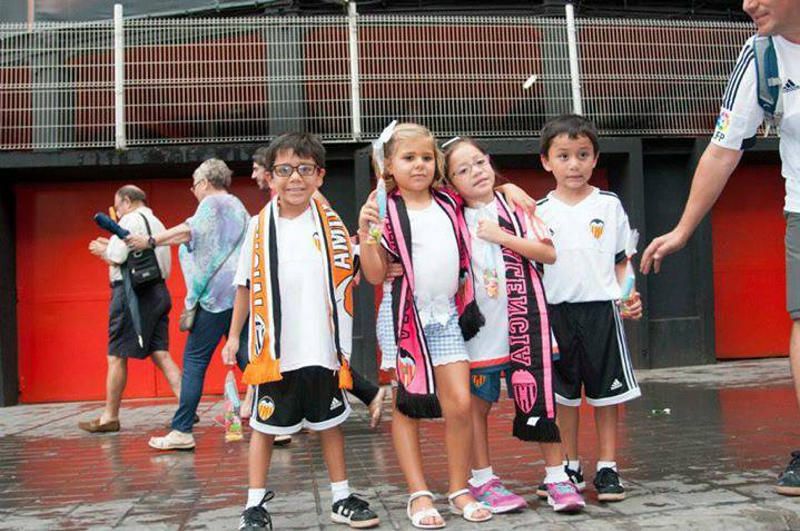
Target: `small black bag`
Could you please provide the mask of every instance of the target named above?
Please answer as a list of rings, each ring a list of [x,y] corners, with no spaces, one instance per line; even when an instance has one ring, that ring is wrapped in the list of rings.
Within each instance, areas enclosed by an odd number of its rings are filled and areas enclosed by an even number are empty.
[[[127,261],[127,268],[130,273],[132,285],[136,290],[162,280],[161,272],[154,249],[130,251]],[[150,226],[146,217],[140,213],[145,223],[149,237],[152,236]]]

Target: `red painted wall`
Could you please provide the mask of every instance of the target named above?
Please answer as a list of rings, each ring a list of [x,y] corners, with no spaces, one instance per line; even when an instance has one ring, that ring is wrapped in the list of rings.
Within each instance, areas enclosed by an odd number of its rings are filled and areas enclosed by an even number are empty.
[[[718,359],[778,356],[787,356],[791,322],[785,310],[785,272],[784,241],[785,223],[782,213],[784,198],[784,183],[777,165],[742,165],[733,175],[712,212],[716,350]]]
[[[106,212],[121,181],[106,181],[58,184],[23,184],[17,186],[17,269],[20,400],[25,403],[72,400],[104,399],[105,392],[108,306],[110,294],[107,266],[88,252],[88,241],[103,234],[95,225],[91,216],[98,211]],[[179,223],[192,214],[197,204],[189,189],[191,182],[188,178],[137,182],[147,193],[150,205],[167,227]],[[170,392],[165,380],[150,361],[131,360],[125,398],[169,396]],[[168,285],[173,301],[173,309],[170,315],[170,353],[180,365],[186,334],[178,331],[177,322],[185,294],[185,285],[177,258],[177,249],[173,249],[173,266]],[[232,191],[241,198],[252,214],[264,203],[264,196],[248,178],[237,178]],[[220,394],[225,371],[216,354],[207,375],[205,392]]]

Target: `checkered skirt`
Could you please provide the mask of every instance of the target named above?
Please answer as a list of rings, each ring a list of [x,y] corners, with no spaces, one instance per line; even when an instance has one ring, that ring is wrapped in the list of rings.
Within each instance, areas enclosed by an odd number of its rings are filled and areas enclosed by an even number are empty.
[[[431,323],[424,327],[424,332],[430,352],[433,365],[437,366],[460,361],[469,361],[469,357],[458,322],[458,316],[454,300],[451,304],[450,317],[445,325],[435,322]],[[392,300],[391,293],[385,291],[378,313],[376,324],[376,335],[382,353],[381,370],[394,370],[396,363],[396,345],[392,318]]]

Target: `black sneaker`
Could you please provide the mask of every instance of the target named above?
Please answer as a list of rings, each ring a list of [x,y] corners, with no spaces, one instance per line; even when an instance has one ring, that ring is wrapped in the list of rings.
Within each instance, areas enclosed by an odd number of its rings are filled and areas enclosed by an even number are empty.
[[[584,491],[586,485],[581,466],[576,472],[565,465],[564,467],[569,479],[575,486],[579,493]],[[541,499],[546,499],[548,496],[546,485],[542,482],[537,489],[536,494]]]
[[[369,503],[359,497],[355,494],[352,494],[346,498],[338,501],[332,505],[331,516],[332,521],[336,523],[346,524],[355,529],[363,529],[377,526],[380,522],[378,516],[369,507]]]
[[[238,529],[249,531],[273,531],[271,517],[266,508],[266,503],[274,498],[274,491],[267,491],[258,505],[248,508],[242,513]]]
[[[776,492],[785,495],[796,496],[800,496],[800,451],[795,451],[791,453],[792,458],[786,469],[779,475],[776,487]]]
[[[593,483],[597,492],[597,497],[599,501],[620,501],[625,499],[625,490],[620,481],[618,473],[611,468],[605,467],[598,470]]]

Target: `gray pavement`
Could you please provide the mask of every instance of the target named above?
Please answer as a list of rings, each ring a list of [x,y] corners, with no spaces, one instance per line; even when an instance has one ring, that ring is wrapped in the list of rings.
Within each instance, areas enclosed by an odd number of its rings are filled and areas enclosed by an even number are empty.
[[[644,397],[629,404],[621,415],[619,463],[629,499],[615,504],[600,504],[589,485],[585,512],[575,515],[558,515],[535,497],[534,490],[544,473],[539,449],[510,437],[511,403],[502,402],[492,420],[493,465],[507,485],[530,501],[528,511],[498,516],[484,525],[469,524],[447,513],[443,500],[438,505],[448,522],[447,529],[505,530],[510,529],[775,529],[800,529],[800,498],[783,497],[772,492],[775,478],[787,463],[790,451],[800,446],[800,414],[795,401],[786,358],[638,372]],[[0,410],[0,529],[235,529],[246,494],[247,444],[223,442],[223,430],[212,420],[222,412],[222,402],[215,396],[201,402],[201,422],[195,429],[198,446],[195,452],[159,453],[146,446],[150,435],[166,433],[175,401],[125,400],[120,434],[89,435],[77,430],[76,422],[97,415],[101,406],[98,402],[19,406]],[[270,507],[276,529],[346,529],[329,522],[330,491],[317,436],[303,432],[287,448],[275,450],[269,485],[277,494]],[[365,407],[354,403],[354,414],[345,426],[350,483],[354,490],[365,495],[382,519],[382,529],[409,529],[405,513],[405,487],[391,444],[389,410],[376,432],[367,427]],[[431,488],[444,497],[446,472],[442,421],[423,422],[424,455]],[[596,446],[591,410],[583,410],[581,452],[586,470],[593,471]]]

